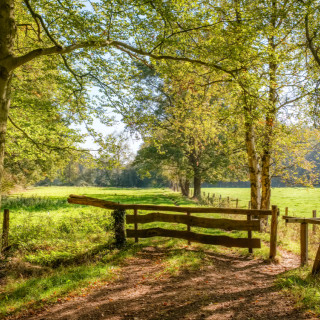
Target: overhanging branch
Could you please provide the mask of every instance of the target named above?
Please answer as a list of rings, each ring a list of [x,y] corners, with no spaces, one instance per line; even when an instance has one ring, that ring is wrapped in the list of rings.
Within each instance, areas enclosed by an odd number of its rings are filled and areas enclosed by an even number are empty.
[[[12,61],[10,65],[11,70],[16,68],[38,57],[47,55],[56,54],[65,54],[70,53],[78,49],[91,48],[97,48],[112,47],[124,52],[128,53],[128,51],[143,56],[149,57],[156,60],[166,60],[186,62],[211,67],[223,72],[232,75],[241,69],[233,69],[229,70],[219,65],[212,63],[207,62],[199,59],[194,59],[186,57],[180,57],[168,55],[156,55],[136,48],[123,42],[115,40],[108,40],[100,41],[96,41],[89,41],[81,43],[71,45],[64,47],[55,46],[47,48],[42,48],[36,49],[22,56],[12,58]]]

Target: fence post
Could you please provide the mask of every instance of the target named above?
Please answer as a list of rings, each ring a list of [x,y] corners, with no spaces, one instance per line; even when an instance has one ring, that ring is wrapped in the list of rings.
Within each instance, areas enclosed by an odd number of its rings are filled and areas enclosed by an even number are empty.
[[[300,237],[301,255],[301,266],[308,264],[308,224],[306,223],[301,223],[300,228]]]
[[[4,209],[3,223],[2,236],[1,251],[3,251],[9,245],[8,241],[9,235],[9,211],[8,209]]]
[[[316,210],[314,210],[312,211],[313,215],[313,218],[316,218],[317,217]],[[313,224],[313,233],[316,233],[316,224]]]
[[[114,219],[114,226],[115,240],[115,244],[117,247],[121,247],[125,244],[126,240],[125,229],[124,227],[125,211],[124,209],[115,209],[112,213],[112,215]]]
[[[248,209],[251,209],[251,201],[249,201],[248,204]]]
[[[236,208],[238,208],[238,197],[236,200]]]
[[[269,258],[271,259],[275,259],[277,251],[277,235],[278,217],[278,207],[273,205],[272,208],[271,228],[270,239],[270,251]]]
[[[190,224],[188,221],[187,226],[187,231],[190,232],[191,230]],[[187,212],[187,216],[189,216],[190,218],[191,213],[189,212]],[[189,239],[188,241],[188,245],[191,245],[191,241]]]
[[[287,217],[288,213],[288,207],[285,207],[285,214]]]
[[[228,195],[227,200],[227,207],[230,208],[230,199]]]
[[[134,225],[134,230],[137,231],[138,229],[137,216],[138,218],[138,210],[136,209],[134,209],[134,222],[135,220]],[[135,237],[135,243],[138,243],[139,240],[137,234]]]
[[[250,231],[252,230],[248,231],[248,239],[252,239],[252,231]],[[247,215],[247,219],[248,221],[252,220],[252,216],[251,215]],[[253,249],[252,248],[248,248],[249,253],[253,253]]]

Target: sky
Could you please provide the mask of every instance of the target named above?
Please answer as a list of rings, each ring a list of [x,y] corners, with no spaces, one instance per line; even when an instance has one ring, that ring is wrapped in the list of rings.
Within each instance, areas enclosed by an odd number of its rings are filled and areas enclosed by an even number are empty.
[[[105,135],[113,133],[118,133],[122,132],[125,128],[125,126],[121,121],[121,120],[117,114],[116,116],[117,120],[115,124],[112,126],[107,126],[103,124],[97,119],[94,120],[93,126],[96,131]],[[142,140],[128,134],[128,144],[132,153],[136,154],[142,142]],[[94,142],[92,137],[88,136],[86,142],[82,144],[81,145],[82,148],[92,150],[97,150],[98,146]],[[82,133],[87,133],[87,131],[84,125],[78,127]]]

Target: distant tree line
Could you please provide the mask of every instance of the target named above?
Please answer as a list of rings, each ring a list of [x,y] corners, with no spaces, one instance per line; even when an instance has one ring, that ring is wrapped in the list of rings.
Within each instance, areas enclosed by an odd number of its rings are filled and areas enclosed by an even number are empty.
[[[92,168],[87,168],[83,165],[78,163],[69,163],[59,174],[53,181],[47,178],[36,183],[37,186],[88,186],[132,188],[167,187],[170,185],[169,181],[163,175],[159,175],[155,172],[151,172],[150,176],[141,177],[138,172],[138,168],[130,165],[123,168],[108,169]]]

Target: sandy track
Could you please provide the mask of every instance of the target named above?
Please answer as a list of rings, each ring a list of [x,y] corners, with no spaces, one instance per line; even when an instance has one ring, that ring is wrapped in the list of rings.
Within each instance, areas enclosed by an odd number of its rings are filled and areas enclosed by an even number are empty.
[[[267,264],[261,260],[248,258],[233,254],[225,255],[213,253],[206,253],[206,257],[210,260],[211,264],[198,271],[190,272],[184,272],[176,277],[164,277],[160,278],[156,275],[163,269],[161,260],[165,253],[160,250],[148,247],[138,254],[134,259],[130,259],[123,267],[119,280],[102,287],[85,297],[81,297],[53,306],[40,314],[19,319],[40,320],[66,320],[72,319],[83,320],[94,319],[127,320],[152,319],[156,320],[177,319],[272,319],[317,319],[296,309],[292,300],[279,291],[274,285],[275,278],[280,273],[297,266],[297,262],[293,256],[287,254],[279,265]]]

